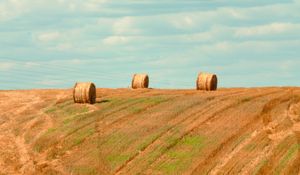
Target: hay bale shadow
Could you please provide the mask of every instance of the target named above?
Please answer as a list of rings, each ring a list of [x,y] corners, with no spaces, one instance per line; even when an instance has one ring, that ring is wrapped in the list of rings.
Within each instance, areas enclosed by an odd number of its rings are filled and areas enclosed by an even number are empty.
[[[96,100],[95,104],[96,103],[100,104],[103,103],[107,103],[111,101],[109,100],[105,100],[107,99],[103,100]]]

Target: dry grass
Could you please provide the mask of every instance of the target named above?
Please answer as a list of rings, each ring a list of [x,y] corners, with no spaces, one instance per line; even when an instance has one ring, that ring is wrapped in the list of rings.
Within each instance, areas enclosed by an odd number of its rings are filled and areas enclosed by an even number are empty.
[[[28,155],[36,164],[28,164],[25,169],[34,165],[36,173],[79,174],[137,174],[141,173],[152,174],[203,174],[212,172],[234,174],[240,173],[251,174],[260,174],[296,172],[299,145],[296,138],[290,130],[292,126],[288,121],[290,117],[286,115],[289,108],[295,102],[289,100],[292,96],[289,88],[262,88],[260,89],[220,89],[214,92],[207,92],[188,90],[148,90],[134,91],[126,89],[97,89],[97,94],[103,98],[92,106],[73,103],[71,90],[59,91],[0,92],[13,99],[15,93],[24,100],[20,102],[10,101],[16,105],[9,108],[13,111],[5,114],[6,118],[1,121],[0,128],[5,134],[0,134],[0,152],[4,154],[0,158],[0,172],[6,174],[13,171],[17,174],[22,167],[22,155],[19,150],[18,145],[14,145],[14,137],[24,138],[24,145],[28,151]],[[34,104],[30,107],[26,106],[35,96],[38,104],[43,96],[47,99],[42,105]],[[269,133],[264,130],[270,123],[278,123]],[[293,88],[294,95],[300,95],[300,89]],[[47,166],[43,167],[38,163],[46,162]],[[8,110],[3,103],[0,108]],[[298,110],[293,110],[295,116]],[[7,146],[4,142],[11,143]]]

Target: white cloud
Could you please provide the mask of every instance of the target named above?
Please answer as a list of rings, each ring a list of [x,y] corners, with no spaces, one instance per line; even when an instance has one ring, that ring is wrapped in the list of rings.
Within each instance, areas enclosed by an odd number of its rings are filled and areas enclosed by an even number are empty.
[[[60,43],[62,44],[58,44],[55,48],[55,50],[61,50],[59,51],[69,50],[73,48],[73,45],[70,43]]]
[[[55,40],[56,40],[62,35],[58,32],[45,32],[47,33],[42,33],[38,35],[38,40],[43,42],[47,42]]]
[[[36,82],[35,83],[35,84],[47,86],[56,86],[62,84],[63,82],[59,80],[44,80]]]
[[[119,36],[112,36],[105,38],[103,41],[103,43],[106,45],[116,45],[125,44],[129,42],[129,40],[130,42],[129,37]]]
[[[232,17],[230,18],[235,19],[242,20],[249,19],[249,16],[248,16],[244,14],[242,9],[235,8],[231,8],[227,7],[228,8],[219,8],[219,10],[218,10],[220,13],[222,15]]]
[[[191,16],[187,15],[184,16],[172,19],[170,20],[172,21],[170,21],[173,26],[179,29],[190,28],[194,27],[196,25],[195,21]]]
[[[92,11],[97,11],[101,9],[102,5],[106,3],[107,2],[109,1],[107,0],[86,0],[82,5],[81,7],[84,7],[85,10]]]
[[[79,65],[84,64],[82,63],[86,63],[87,62],[79,59],[73,59],[69,61],[70,64]]]
[[[8,71],[14,68],[15,66],[16,65],[12,62],[0,62],[0,71]]]
[[[135,19],[132,17],[124,17],[122,18],[121,18],[114,22],[113,27],[113,32],[117,35],[123,35],[121,34],[125,35],[136,34],[140,33],[140,30],[136,28],[134,24],[135,24]]]
[[[0,22],[2,21],[6,21],[14,18],[21,15],[21,14],[25,13],[28,9],[25,5],[24,1],[20,0],[8,0],[6,1],[0,1]]]
[[[260,41],[254,40],[252,41],[234,41],[218,42],[210,44],[205,45],[201,45],[192,49],[186,53],[190,58],[199,56],[200,53],[201,58],[206,58],[213,59],[224,62],[233,62],[237,60],[245,60],[250,59],[256,62],[263,60],[271,62],[276,60],[293,59],[293,61],[298,53],[292,48],[300,46],[300,41],[294,40],[280,40],[276,41],[264,40]],[[216,61],[208,60],[209,65]]]
[[[32,68],[35,67],[40,66],[40,63],[36,62],[26,62],[25,64],[24,62],[24,67],[28,68]]]
[[[245,36],[256,36],[269,35],[273,35],[285,33],[290,34],[288,33],[294,32],[298,32],[300,29],[300,24],[284,23],[273,23],[265,25],[250,27],[244,28],[240,28],[236,30],[235,35],[236,37]]]

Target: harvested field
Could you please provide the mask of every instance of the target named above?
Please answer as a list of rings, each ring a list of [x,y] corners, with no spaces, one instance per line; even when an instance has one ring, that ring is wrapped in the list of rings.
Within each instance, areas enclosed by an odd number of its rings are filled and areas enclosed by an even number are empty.
[[[97,89],[97,99],[95,105],[85,104],[77,104],[73,103],[72,89],[64,90],[0,91],[0,174],[146,174],[298,174],[300,166],[299,135],[294,129],[299,127],[300,117],[300,88],[286,87],[282,88],[243,88],[221,89],[212,92],[191,90],[127,89]]]

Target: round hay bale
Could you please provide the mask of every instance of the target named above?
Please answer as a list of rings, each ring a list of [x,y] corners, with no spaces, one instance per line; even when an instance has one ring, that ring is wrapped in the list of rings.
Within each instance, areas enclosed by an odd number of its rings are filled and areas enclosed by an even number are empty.
[[[205,73],[199,73],[196,84],[197,90],[201,90],[212,91],[217,90],[217,82],[218,84],[217,76],[215,74]]]
[[[96,101],[96,87],[94,83],[89,82],[83,83],[79,83],[77,82],[74,87],[73,92],[73,98],[75,103],[87,103],[94,104]]]
[[[132,87],[133,89],[144,88],[148,88],[149,84],[149,76],[146,74],[134,74],[132,81]]]

